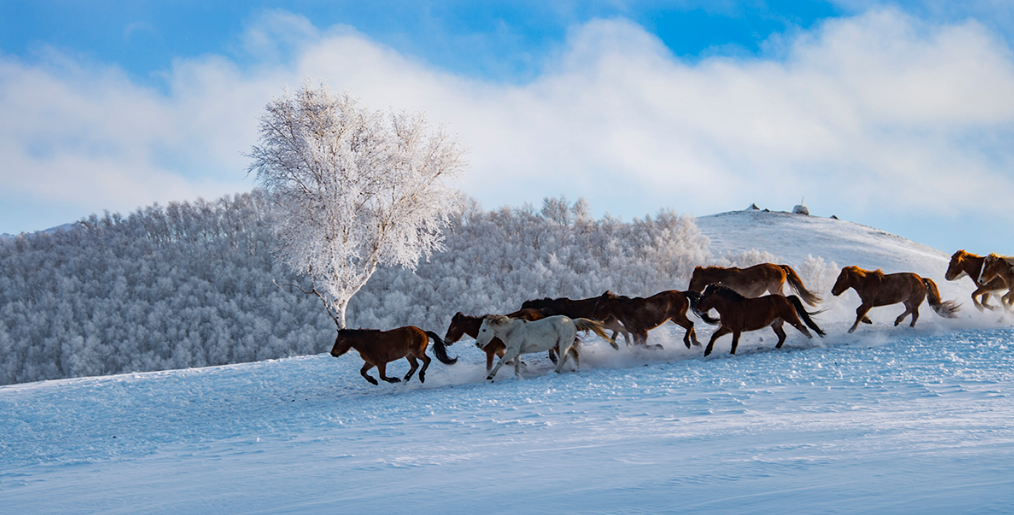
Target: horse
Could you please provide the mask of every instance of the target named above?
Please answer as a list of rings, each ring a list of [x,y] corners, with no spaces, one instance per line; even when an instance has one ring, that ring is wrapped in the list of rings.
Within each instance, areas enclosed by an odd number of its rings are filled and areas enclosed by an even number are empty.
[[[980,281],[983,273],[985,257],[969,253],[964,250],[959,250],[952,255],[944,278],[949,281],[954,281],[966,275],[972,279],[976,286],[976,290],[970,295],[977,310],[982,311],[986,308],[992,310],[998,309],[988,304],[988,299],[991,292],[1008,288],[1001,278],[996,277],[984,282]],[[1011,294],[1009,293],[1002,299],[1012,302]],[[977,299],[981,294],[981,302]]]
[[[434,342],[434,353],[438,360],[447,365],[454,365],[458,358],[449,358],[445,345],[438,335],[430,331],[426,331],[414,326],[406,326],[387,331],[356,329],[340,329],[330,354],[337,359],[354,347],[365,362],[359,373],[374,386],[379,382],[367,373],[374,365],[378,368],[380,379],[392,383],[402,382],[398,377],[386,377],[386,364],[403,357],[409,361],[410,369],[404,380],[408,382],[418,367],[417,358],[424,362],[418,378],[422,384],[425,380],[425,373],[431,360],[425,353],[430,337]]]
[[[858,317],[848,332],[853,333],[860,322],[868,324],[872,323],[866,315],[871,308],[899,303],[903,303],[907,309],[895,321],[894,326],[899,325],[910,313],[912,316],[910,327],[914,327],[919,315],[918,310],[924,299],[928,298],[930,305],[939,316],[946,318],[957,318],[956,313],[961,306],[954,301],[942,301],[936,284],[930,279],[921,277],[914,273],[903,273],[885,274],[879,269],[872,271],[865,270],[855,266],[845,266],[832,289],[833,296],[838,296],[848,289],[853,287],[862,301],[856,312]]]
[[[541,309],[547,316],[554,315],[562,315],[574,319],[580,318],[597,319],[596,308],[600,301],[599,297],[577,300],[573,300],[565,297],[554,299],[547,298],[541,299],[529,300],[522,303],[522,308]],[[614,317],[601,320],[603,327],[614,332],[608,340],[615,350],[620,349],[615,343],[616,334],[622,333],[626,342],[629,346],[631,340],[629,331]]]
[[[819,296],[807,290],[798,274],[788,265],[778,265],[770,263],[765,263],[742,269],[735,267],[726,268],[717,266],[695,267],[687,290],[702,293],[709,284],[715,284],[727,287],[734,290],[744,296],[752,298],[761,296],[766,292],[773,294],[782,294],[784,282],[788,281],[793,290],[810,306],[815,306],[822,301]]]
[[[602,324],[596,321],[582,318],[574,319],[560,315],[551,316],[535,321],[514,319],[501,315],[487,315],[483,318],[476,341],[480,348],[485,348],[495,336],[504,342],[507,350],[486,378],[492,380],[502,365],[510,360],[514,361],[516,377],[520,378],[520,354],[547,351],[555,348],[560,355],[555,371],[560,374],[569,354],[574,356],[577,364],[578,355],[574,346],[577,331],[591,330],[608,341],[612,341],[604,330]]]
[[[1001,305],[1009,312],[1014,305],[1014,257],[1010,256],[1003,256],[995,254],[989,254],[984,260],[982,275],[979,279],[980,283],[990,284],[994,281],[1000,280],[1009,291],[1001,299]]]
[[[452,344],[458,341],[466,334],[474,339],[477,335],[482,321],[482,316],[470,316],[457,312],[452,318],[444,338],[445,343]],[[495,356],[503,357],[506,347],[499,338],[494,338],[484,349],[486,356],[486,370],[489,371],[493,366],[493,361]],[[541,310],[533,309],[522,309],[504,316],[512,318],[520,318],[531,321],[540,319],[546,316]],[[550,360],[555,364],[557,360],[554,350],[549,350]]]
[[[818,313],[808,313],[799,298],[793,294],[787,297],[780,294],[772,294],[760,297],[748,298],[730,288],[718,285],[709,285],[696,303],[696,308],[706,322],[720,324],[719,328],[714,332],[705,350],[705,356],[710,355],[717,339],[731,332],[733,336],[730,354],[735,355],[742,332],[758,330],[770,326],[778,337],[776,348],[781,349],[787,335],[782,328],[783,323],[787,322],[812,340],[812,334],[807,330],[807,326],[820,336],[825,337],[824,331],[818,327],[810,316]],[[721,316],[719,321],[710,318],[706,313],[715,308]]]
[[[687,311],[690,306],[689,300],[683,292],[668,290],[656,294],[648,298],[619,296],[607,291],[600,296],[594,318],[602,320],[614,316],[633,336],[634,343],[647,346],[648,331],[657,327],[670,320],[686,329],[683,340],[687,348],[691,348],[691,340],[697,347],[701,345],[696,336],[693,323],[687,316]],[[662,348],[659,344],[655,348]]]

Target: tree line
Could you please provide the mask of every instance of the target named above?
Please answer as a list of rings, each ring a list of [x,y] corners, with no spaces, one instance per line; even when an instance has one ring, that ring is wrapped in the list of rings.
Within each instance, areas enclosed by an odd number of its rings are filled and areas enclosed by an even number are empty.
[[[125,216],[117,214],[94,215],[61,231],[20,235],[0,243],[0,385],[61,378],[220,365],[326,352],[333,341],[335,327],[316,298],[289,284],[310,286],[277,258],[281,244],[277,205],[266,191],[259,189],[213,201],[180,202],[147,207]],[[697,228],[693,218],[667,210],[629,223],[609,216],[594,220],[584,199],[570,204],[565,198],[546,198],[540,210],[531,205],[485,210],[470,198],[443,230],[445,251],[433,253],[413,270],[396,266],[381,267],[349,304],[348,326],[386,329],[410,324],[441,332],[456,311],[478,314],[513,310],[526,299],[547,296],[591,297],[609,289],[633,296],[684,286],[694,266],[710,261],[709,241]],[[748,264],[768,256],[744,255],[745,262],[724,260],[730,264]]]

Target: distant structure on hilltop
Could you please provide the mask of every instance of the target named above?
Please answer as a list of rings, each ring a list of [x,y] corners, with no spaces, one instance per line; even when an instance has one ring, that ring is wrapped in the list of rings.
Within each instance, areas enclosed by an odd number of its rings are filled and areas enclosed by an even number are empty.
[[[799,205],[793,206],[792,213],[796,214],[809,215],[809,211],[805,204],[805,199],[803,199]]]

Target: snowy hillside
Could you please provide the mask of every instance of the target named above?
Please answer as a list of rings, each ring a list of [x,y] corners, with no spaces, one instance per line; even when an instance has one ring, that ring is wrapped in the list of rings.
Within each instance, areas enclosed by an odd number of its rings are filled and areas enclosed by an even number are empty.
[[[916,329],[890,326],[901,306],[874,309],[874,324],[847,335],[857,301],[848,294],[828,299],[817,321],[829,331],[828,339],[808,341],[790,328],[786,347],[775,351],[770,330],[745,335],[738,356],[728,356],[729,338],[720,340],[712,357],[681,345],[682,329],[669,324],[650,334],[665,350],[619,349],[589,338],[582,353],[582,370],[553,374],[545,356],[526,356],[522,381],[506,366],[492,385],[484,380],[484,356],[467,340],[449,348],[457,365],[431,364],[426,383],[372,386],[357,374],[362,362],[354,352],[336,359],[326,354],[219,367],[50,381],[0,387],[0,506],[12,513],[230,513],[410,512],[774,513],[1005,513],[1014,502],[1014,330],[994,313],[980,314],[970,307],[971,281],[944,282],[947,254],[849,222],[781,213],[736,212],[697,219],[698,228],[711,239],[712,257],[742,265],[764,254],[806,270],[826,298],[838,265],[916,271],[938,281],[945,296],[966,303],[958,321],[936,317],[925,304]],[[713,329],[694,317],[701,339],[706,341]],[[406,361],[391,364],[391,375],[406,373]]]

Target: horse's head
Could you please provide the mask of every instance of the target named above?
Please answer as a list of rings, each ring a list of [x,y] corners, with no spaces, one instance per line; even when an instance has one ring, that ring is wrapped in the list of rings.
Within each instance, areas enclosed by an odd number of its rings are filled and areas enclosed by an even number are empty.
[[[982,272],[979,278],[979,285],[985,285],[1001,274],[1005,260],[1000,256],[994,253],[987,255],[984,259]]]
[[[856,284],[856,280],[862,270],[855,266],[848,266],[843,267],[831,291],[833,296],[838,296]]]
[[[687,289],[690,291],[699,292],[703,292],[707,284],[705,277],[705,269],[700,266],[696,266]]]
[[[345,329],[339,329],[335,342],[330,352],[333,357],[339,357],[347,352],[352,346],[352,340],[350,332]]]
[[[959,250],[953,254],[950,260],[945,276],[945,280],[952,281],[958,279],[964,275],[966,275],[964,268],[964,261],[971,255],[963,250]]]
[[[464,325],[467,321],[467,317],[460,312],[457,312],[453,317],[445,334],[444,341],[446,345],[450,345],[460,340],[465,333],[465,329]]]
[[[492,340],[496,335],[496,330],[510,322],[509,318],[502,315],[486,315],[483,318],[476,337],[476,344],[480,349],[484,349]]]
[[[698,294],[696,302],[692,302],[692,309],[697,316],[707,323],[713,325],[718,325],[720,321],[711,317],[707,313],[716,307],[721,298],[717,287],[713,285],[708,285],[703,294]]]

